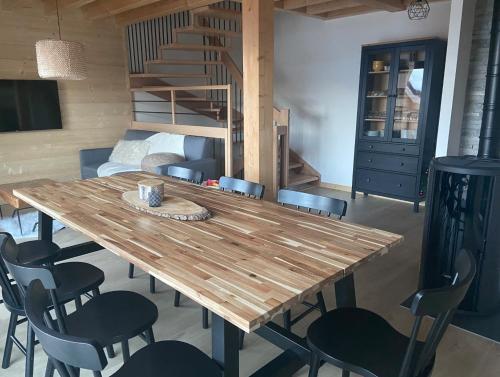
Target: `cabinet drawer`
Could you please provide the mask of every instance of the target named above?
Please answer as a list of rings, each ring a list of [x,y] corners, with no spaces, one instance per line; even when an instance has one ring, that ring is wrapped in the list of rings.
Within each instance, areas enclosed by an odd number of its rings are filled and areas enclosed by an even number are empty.
[[[360,151],[384,152],[387,153],[395,153],[413,155],[419,155],[419,146],[417,145],[397,144],[393,144],[372,142],[360,141],[358,147]]]
[[[415,195],[416,181],[416,177],[392,173],[372,171],[363,169],[358,169],[356,173],[356,188],[361,191],[366,190],[368,191],[395,195],[405,197],[412,197]]]
[[[359,167],[379,169],[405,173],[416,174],[418,166],[418,157],[403,156],[386,154],[367,152],[358,152],[357,165]]]

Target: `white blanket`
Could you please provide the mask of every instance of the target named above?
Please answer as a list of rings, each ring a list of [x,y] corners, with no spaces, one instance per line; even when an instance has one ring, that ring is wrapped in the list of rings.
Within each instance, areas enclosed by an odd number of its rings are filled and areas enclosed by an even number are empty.
[[[120,163],[112,162],[107,162],[101,165],[100,165],[97,171],[98,177],[106,177],[114,175],[119,173],[128,172],[141,171],[141,168],[138,166],[129,165]]]
[[[171,153],[179,155],[185,158],[184,147],[184,142],[185,136],[181,135],[166,133],[158,133],[146,139],[150,144],[150,146],[148,154],[159,153]]]

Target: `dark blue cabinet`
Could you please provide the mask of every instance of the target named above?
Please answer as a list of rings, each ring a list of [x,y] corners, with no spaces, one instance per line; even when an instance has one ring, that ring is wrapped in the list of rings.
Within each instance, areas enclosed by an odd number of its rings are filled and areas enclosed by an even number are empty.
[[[352,196],[354,200],[357,191],[410,201],[414,202],[414,210],[418,211],[419,203],[425,199],[428,167],[431,159],[434,157],[439,117],[446,47],[446,42],[438,39],[421,40],[379,45],[363,46],[362,53],[354,166]]]

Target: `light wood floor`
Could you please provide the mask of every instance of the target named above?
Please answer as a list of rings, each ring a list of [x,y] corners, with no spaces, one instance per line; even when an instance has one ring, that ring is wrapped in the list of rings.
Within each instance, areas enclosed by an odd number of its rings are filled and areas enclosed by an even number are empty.
[[[371,309],[383,315],[399,330],[408,333],[412,319],[408,311],[400,307],[399,303],[411,294],[416,287],[420,254],[421,234],[424,214],[413,214],[411,204],[372,197],[364,198],[361,194],[356,201],[350,201],[348,193],[317,188],[311,191],[348,200],[348,211],[345,220],[405,235],[404,243],[388,255],[379,258],[359,270],[355,277],[359,306]],[[158,284],[158,293],[154,295],[149,294],[148,277],[139,270],[134,280],[127,279],[127,263],[107,251],[102,251],[80,258],[94,264],[105,271],[106,279],[101,291],[124,289],[136,291],[150,298],[158,305],[160,317],[154,328],[156,339],[179,339],[190,343],[210,354],[210,331],[201,329],[201,311],[197,305],[186,299],[182,300],[180,308],[173,308],[173,291],[165,285]],[[451,326],[447,332],[438,352],[434,377],[500,377],[500,345]],[[252,333],[245,340],[245,348],[240,354],[240,376],[247,376],[278,354],[279,350]],[[24,376],[24,356],[14,347],[11,368],[0,371],[2,377]],[[63,246],[84,241],[83,237],[71,230],[65,229],[55,235],[55,241]],[[0,352],[2,354],[8,320],[8,312],[2,307],[0,311]],[[35,362],[35,377],[43,376],[46,358],[41,348],[37,347]],[[120,348],[116,345],[117,357],[111,359],[104,375],[108,376],[119,367],[121,360]],[[340,370],[330,366],[323,366],[319,376],[340,376]],[[304,335],[308,323],[315,318],[311,316],[293,328],[299,334]],[[131,341],[131,353],[143,346],[143,342],[136,339]],[[334,300],[332,291],[326,291],[327,306],[332,309]],[[20,325],[17,335],[21,338],[25,338],[25,325]],[[295,376],[306,377],[308,370],[306,366]],[[81,376],[92,376],[89,372]]]

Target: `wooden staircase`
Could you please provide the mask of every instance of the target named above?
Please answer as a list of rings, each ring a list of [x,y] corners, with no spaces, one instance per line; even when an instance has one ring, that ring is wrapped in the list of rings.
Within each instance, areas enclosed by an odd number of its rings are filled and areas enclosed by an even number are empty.
[[[223,125],[226,120],[227,108],[223,100],[211,98],[209,92],[202,96],[189,90],[194,85],[208,85],[214,76],[215,67],[224,66],[242,90],[243,84],[243,76],[241,71],[230,55],[231,47],[235,38],[241,38],[241,12],[210,6],[195,9],[190,12],[191,20],[190,25],[176,28],[172,31],[172,39],[171,43],[158,46],[158,59],[144,61],[145,72],[129,74],[131,92],[145,92],[168,102],[173,100],[170,88],[186,86],[185,90],[176,92],[175,99],[176,104],[193,112],[206,116]],[[290,151],[290,170],[288,187],[319,182],[321,176],[296,154]],[[233,139],[234,163],[234,175],[243,170],[243,140]],[[227,20],[234,21],[236,26],[235,30],[227,30],[209,26],[218,22],[209,22],[213,20]],[[233,110],[233,123],[243,126],[243,114]]]

